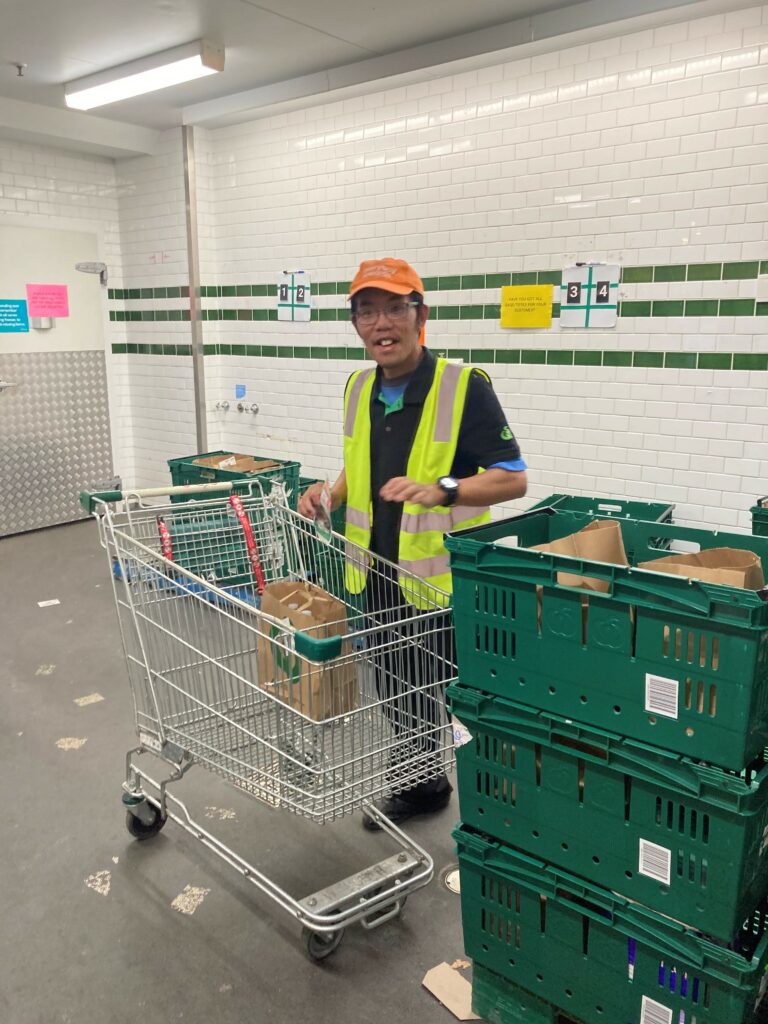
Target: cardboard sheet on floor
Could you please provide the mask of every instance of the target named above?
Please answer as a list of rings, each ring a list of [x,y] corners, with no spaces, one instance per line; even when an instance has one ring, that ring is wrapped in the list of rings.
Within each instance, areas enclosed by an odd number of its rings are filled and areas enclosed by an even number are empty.
[[[421,984],[460,1021],[474,1021],[482,1019],[472,1012],[471,1005],[472,987],[468,979],[464,977],[447,962],[443,962],[426,973]]]

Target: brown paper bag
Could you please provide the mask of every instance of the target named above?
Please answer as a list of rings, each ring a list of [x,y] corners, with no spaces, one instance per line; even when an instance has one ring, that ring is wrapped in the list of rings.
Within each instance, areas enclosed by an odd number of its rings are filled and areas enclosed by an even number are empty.
[[[612,520],[595,520],[578,532],[545,544],[534,546],[531,550],[542,551],[577,558],[628,566],[619,522]],[[609,581],[560,571],[557,575],[557,582],[563,586],[577,587],[598,592],[607,592],[609,588]]]
[[[259,641],[257,660],[260,686],[276,695],[280,700],[314,720],[321,720],[351,711],[357,706],[357,676],[354,663],[336,664],[314,664],[262,636]],[[313,583],[283,581],[266,585],[261,600],[261,611],[284,623],[284,628],[262,618],[262,631],[285,645],[294,629],[308,632],[312,638],[322,639],[333,636],[345,636],[348,630],[345,605]],[[342,655],[349,652],[348,642],[342,641]]]
[[[760,557],[751,551],[732,548],[715,548],[693,553],[685,553],[666,556],[655,560],[638,563],[638,568],[682,576],[707,582],[727,585],[749,590],[761,590],[764,585],[764,576]]]

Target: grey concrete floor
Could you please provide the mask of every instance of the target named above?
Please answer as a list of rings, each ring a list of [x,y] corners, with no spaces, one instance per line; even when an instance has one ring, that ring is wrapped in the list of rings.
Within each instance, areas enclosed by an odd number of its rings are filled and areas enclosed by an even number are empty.
[[[372,932],[351,926],[336,954],[320,965],[309,962],[301,948],[300,927],[283,911],[171,821],[157,838],[139,843],[126,832],[121,797],[125,752],[134,744],[133,715],[107,563],[93,522],[88,521],[0,540],[0,634],[4,648],[0,690],[0,797],[3,806],[0,876],[0,1024],[89,1024],[178,1021],[234,1024],[312,1020],[372,1024],[418,1021],[422,1024],[447,1024],[454,1019],[420,984],[428,968],[463,955],[458,899],[436,879],[409,899],[402,917]],[[251,800],[210,773],[193,768],[178,791],[209,828],[299,898],[394,852],[385,839],[362,830],[359,813],[333,825],[317,826]],[[434,818],[414,821],[407,831],[433,855],[438,874],[455,860],[450,831],[459,815],[455,799],[448,809]],[[187,885],[209,890],[193,915],[181,914],[170,905]],[[56,743],[67,738],[87,741],[76,749],[61,749]],[[208,821],[209,807],[236,815]],[[77,699],[96,693],[105,699],[81,706]],[[40,608],[38,602],[56,599],[60,604]]]

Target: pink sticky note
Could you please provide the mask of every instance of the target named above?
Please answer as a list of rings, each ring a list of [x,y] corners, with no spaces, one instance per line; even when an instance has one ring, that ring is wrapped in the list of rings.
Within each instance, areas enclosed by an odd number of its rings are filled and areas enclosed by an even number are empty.
[[[28,307],[28,316],[33,317],[69,317],[68,294],[68,289],[67,285],[43,284],[27,284],[26,288]]]

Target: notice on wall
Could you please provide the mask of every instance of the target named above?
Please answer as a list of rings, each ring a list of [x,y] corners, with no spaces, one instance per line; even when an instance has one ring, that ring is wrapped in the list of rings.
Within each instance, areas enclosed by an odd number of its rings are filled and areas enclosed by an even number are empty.
[[[597,264],[576,264],[575,266],[564,269],[562,273],[560,327],[592,328],[611,328],[616,326],[618,315],[618,294],[620,270],[618,265]]]
[[[29,317],[42,317],[61,318],[69,316],[68,289],[66,285],[48,284],[26,284],[28,311]]]
[[[277,307],[277,316],[279,321],[309,321],[311,314],[311,286],[309,276],[305,271],[283,271],[278,278]]]
[[[550,327],[552,322],[552,304],[553,288],[551,284],[539,285],[503,286],[501,290],[502,295],[500,327],[518,329],[534,329]]]
[[[29,319],[26,300],[18,300],[0,299],[0,333],[18,333],[29,332]]]

